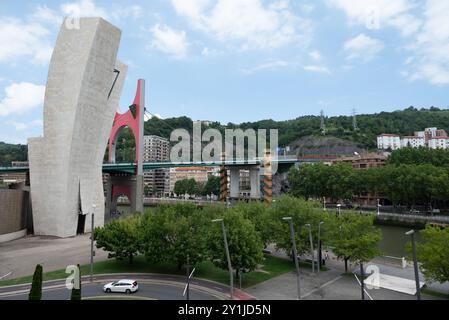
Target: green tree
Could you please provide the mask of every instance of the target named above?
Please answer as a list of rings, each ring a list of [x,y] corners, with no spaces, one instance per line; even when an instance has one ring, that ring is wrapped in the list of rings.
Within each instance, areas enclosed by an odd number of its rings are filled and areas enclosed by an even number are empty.
[[[82,296],[81,289],[82,282],[81,269],[79,264],[77,265],[79,277],[78,289],[74,286],[71,292],[71,300],[82,300]]]
[[[212,176],[210,176],[202,191],[202,195],[206,196],[212,194],[218,196],[220,193],[220,177]]]
[[[224,212],[223,218],[225,226],[229,248],[231,263],[233,268],[236,269],[238,277],[239,270],[255,270],[258,265],[263,261],[263,244],[252,222],[244,217],[239,213],[231,210]],[[219,224],[210,222],[212,226],[209,236],[208,246],[210,258],[217,267],[224,269],[228,268],[227,260],[224,246],[222,230]]]
[[[355,214],[357,213],[345,213],[345,214],[326,221],[329,225],[328,231],[329,233],[328,240],[333,247],[333,252],[339,259],[343,259],[345,263],[345,272],[348,272],[348,261],[355,262],[365,262],[369,261],[379,254],[378,243],[381,239],[380,230],[376,229],[373,224],[374,220],[374,216]]]
[[[197,184],[195,180],[193,179],[185,179],[176,182],[174,188],[174,193],[178,195],[184,195],[186,194],[191,195],[195,195],[197,191]]]
[[[272,220],[268,208],[265,204],[258,202],[251,202],[249,203],[240,203],[230,209],[231,210],[241,215],[252,222],[262,241],[265,247],[272,243],[274,239],[272,224]]]
[[[41,300],[42,298],[42,289],[43,273],[43,269],[41,265],[37,265],[33,276],[32,285],[29,295],[29,300]]]
[[[428,225],[425,230],[421,231],[420,234],[424,242],[417,244],[417,253],[418,259],[421,264],[421,269],[423,273],[428,280],[443,283],[449,281],[449,228],[441,228]],[[408,249],[410,252],[410,245]]]
[[[268,213],[271,221],[269,224],[270,229],[272,230],[273,240],[276,245],[276,249],[286,251],[293,259],[291,235],[289,224],[282,219],[285,217],[292,217],[295,230],[296,244],[298,255],[302,255],[310,251],[309,229],[305,225],[311,224],[312,236],[316,241],[318,234],[318,226],[321,221],[325,222],[321,230],[321,239],[325,240],[326,230],[330,225],[327,221],[331,218],[328,213],[323,212],[320,204],[302,199],[288,196],[280,196],[268,209]]]
[[[338,200],[351,199],[354,191],[354,182],[353,184],[354,171],[350,165],[345,163],[338,163],[332,166],[329,166],[323,163],[314,164],[304,165],[299,168],[293,168],[290,172],[289,183],[290,181],[291,194],[295,196],[301,196],[307,199],[311,197],[319,198],[326,197]]]
[[[201,210],[191,204],[178,204],[174,206],[159,206],[153,214],[149,212],[144,215],[142,225],[142,242],[143,250],[148,261],[155,263],[175,263],[180,270],[186,262],[188,257],[191,265],[201,263],[207,259],[207,242],[208,226],[214,215],[211,210],[207,209]]]
[[[133,264],[133,259],[139,252],[141,247],[140,244],[140,217],[136,215],[112,221],[103,227],[95,229],[94,238],[97,242],[97,247],[102,248],[109,253],[109,258],[116,258],[117,260],[128,259],[129,263]]]

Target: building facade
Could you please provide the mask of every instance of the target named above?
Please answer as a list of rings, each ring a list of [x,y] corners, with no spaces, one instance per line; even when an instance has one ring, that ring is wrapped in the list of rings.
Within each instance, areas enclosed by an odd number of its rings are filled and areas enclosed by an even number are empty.
[[[401,139],[399,135],[389,134],[383,134],[377,137],[377,139],[378,149],[385,150],[391,149],[392,150],[396,150],[401,148]]]
[[[169,172],[169,182],[170,186],[169,189],[171,194],[173,195],[176,182],[188,179],[194,179],[198,183],[206,184],[210,176],[219,176],[219,167],[191,167],[189,168],[171,168]]]
[[[146,196],[160,197],[169,196],[170,192],[170,171],[167,169],[159,169],[155,170],[144,172],[144,188]],[[153,135],[144,136],[144,162],[149,163],[168,162],[170,157],[170,143],[168,139]]]
[[[387,157],[383,154],[379,153],[368,153],[357,156],[349,157],[345,157],[337,159],[332,162],[334,164],[340,162],[351,164],[355,170],[365,170],[373,168],[381,167],[385,166],[387,161]],[[353,201],[361,205],[368,205],[372,206],[377,205],[378,200],[383,201],[383,197],[377,194],[365,193],[361,193],[353,195]]]
[[[423,131],[415,132],[413,136],[406,136],[400,137],[399,135],[389,134],[383,134],[378,136],[377,140],[378,150],[397,150],[403,148],[417,148],[426,147],[432,149],[449,149],[449,139],[448,135],[446,131],[435,127],[430,127],[432,128],[427,128]]]

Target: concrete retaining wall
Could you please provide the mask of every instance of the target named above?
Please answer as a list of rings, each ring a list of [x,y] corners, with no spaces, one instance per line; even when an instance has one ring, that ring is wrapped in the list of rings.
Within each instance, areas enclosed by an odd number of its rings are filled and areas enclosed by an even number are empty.
[[[17,232],[27,228],[27,223],[26,225],[28,211],[29,197],[29,193],[21,190],[14,190],[0,189],[0,235],[4,235]]]

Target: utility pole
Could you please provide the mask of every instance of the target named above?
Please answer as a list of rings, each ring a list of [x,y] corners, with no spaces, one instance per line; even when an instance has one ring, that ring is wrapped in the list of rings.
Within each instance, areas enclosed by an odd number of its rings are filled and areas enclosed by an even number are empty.
[[[357,116],[356,109],[354,108],[352,113],[353,117],[353,127],[354,131],[358,131],[359,128],[358,127]]]
[[[360,282],[361,280],[361,288],[362,300],[365,300],[365,288],[364,277],[365,277],[364,273],[364,269],[363,262],[360,262],[361,279]]]
[[[301,300],[300,289],[300,276],[299,263],[298,259],[296,243],[295,238],[295,233],[292,218],[290,217],[284,217],[283,219],[284,221],[288,221],[290,225],[291,238],[292,242],[292,246],[295,264],[297,275],[297,288],[298,300]]]
[[[415,237],[416,233],[414,229],[410,231],[405,234],[411,236],[412,248],[412,249],[414,264],[415,279],[417,294],[417,300],[421,300],[420,284],[419,275],[419,268],[417,258],[416,245],[416,241]]]
[[[309,235],[310,247],[312,258],[312,273],[315,273],[315,258],[313,242],[312,233],[312,229],[311,224],[307,224],[304,226],[308,227],[309,231]]]
[[[321,120],[321,124],[320,128],[322,135],[326,135],[326,130],[325,119],[324,112],[325,111],[321,110],[320,115]]]
[[[189,255],[187,255],[187,273],[186,271],[187,279],[187,289],[186,293],[187,301],[191,300],[190,299],[190,266]]]
[[[229,248],[226,233],[225,227],[223,219],[217,219],[212,221],[212,222],[221,224],[221,228],[222,230],[224,243],[225,251],[228,263],[228,267],[230,275],[230,297],[232,301],[234,296],[233,274],[233,270],[230,257]]]
[[[94,218],[95,214],[93,213],[92,212],[91,219],[91,237],[90,235],[91,242],[91,248],[90,267],[90,281],[92,284],[93,280],[93,272],[94,254]]]

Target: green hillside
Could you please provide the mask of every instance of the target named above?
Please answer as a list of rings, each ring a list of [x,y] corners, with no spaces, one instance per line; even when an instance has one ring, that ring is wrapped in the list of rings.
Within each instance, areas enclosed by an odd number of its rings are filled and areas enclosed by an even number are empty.
[[[449,111],[436,108],[424,109],[418,109],[411,107],[402,111],[390,112],[383,112],[376,114],[357,115],[357,120],[359,129],[354,132],[352,116],[326,117],[326,127],[328,136],[334,137],[354,142],[359,147],[365,149],[376,149],[376,136],[383,133],[391,133],[403,135],[408,135],[428,127],[436,127],[449,131]],[[303,137],[321,134],[319,116],[303,116],[293,120],[283,121],[266,120],[237,124],[230,123],[226,124],[212,123],[208,128],[216,128],[223,132],[225,128],[279,129],[279,146],[286,146]],[[145,124],[145,135],[158,135],[169,139],[171,132],[175,129],[183,129],[192,130],[192,119],[185,117],[162,119],[155,118],[148,120]],[[26,160],[26,146],[17,146],[0,143],[0,165],[9,165],[12,160]],[[129,131],[124,133],[120,139],[117,154],[118,161],[132,161],[133,157],[134,139]]]

